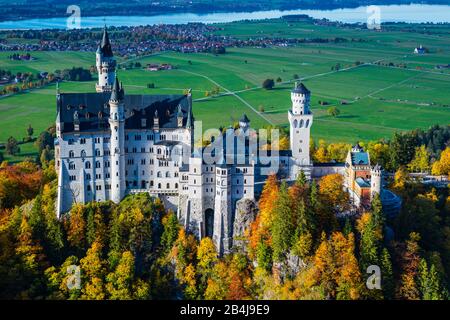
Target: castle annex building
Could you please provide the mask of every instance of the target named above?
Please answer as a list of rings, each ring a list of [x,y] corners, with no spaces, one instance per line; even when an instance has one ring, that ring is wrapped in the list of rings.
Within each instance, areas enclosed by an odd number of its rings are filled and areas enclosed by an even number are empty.
[[[376,193],[383,194],[381,168],[371,167],[368,154],[354,146],[345,164],[334,163],[313,165],[310,158],[309,142],[313,116],[309,108],[311,92],[302,84],[297,83],[291,93],[292,106],[287,115],[290,123],[290,150],[271,153],[263,153],[250,147],[250,120],[243,114],[237,130],[231,129],[217,139],[224,142],[213,163],[205,161],[202,153],[205,147],[194,144],[194,117],[192,109],[192,96],[190,91],[185,95],[128,95],[116,76],[116,63],[106,28],[96,54],[96,64],[99,80],[93,93],[57,93],[57,108],[55,150],[56,168],[58,175],[58,189],[57,212],[59,216],[69,211],[73,204],[110,200],[118,204],[127,194],[146,192],[161,199],[167,207],[175,210],[181,223],[199,237],[211,236],[220,254],[229,252],[233,245],[233,227],[236,209],[244,202],[255,200],[266,180],[268,163],[275,164],[281,177],[292,182],[302,170],[310,179],[333,173],[340,173],[346,177],[346,187],[358,202],[363,203]]]

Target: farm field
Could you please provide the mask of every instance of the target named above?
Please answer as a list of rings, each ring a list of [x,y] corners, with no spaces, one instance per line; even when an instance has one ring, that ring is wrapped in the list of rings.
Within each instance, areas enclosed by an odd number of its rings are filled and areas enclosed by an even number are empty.
[[[259,24],[252,22],[224,24],[219,34],[232,34],[245,38],[257,36],[267,32],[266,36],[307,37],[336,37],[363,38],[366,42],[306,44],[293,47],[243,48],[228,48],[226,54],[218,56],[204,53],[186,54],[169,52],[135,59],[144,66],[148,63],[169,63],[175,66],[174,70],[152,72],[139,68],[127,70],[118,70],[119,79],[124,82],[126,94],[164,94],[183,93],[188,87],[193,89],[195,120],[203,120],[203,129],[230,125],[244,113],[250,118],[252,127],[258,128],[270,125],[287,126],[287,111],[290,107],[290,92],[294,81],[294,75],[298,75],[312,92],[312,110],[315,116],[311,134],[315,140],[351,142],[372,140],[391,137],[394,132],[419,128],[425,129],[435,124],[450,124],[450,72],[435,69],[436,64],[450,64],[450,38],[441,36],[399,31],[375,32],[364,30],[315,26],[302,23],[287,23],[276,20]],[[52,124],[55,118],[55,86],[51,85],[45,88],[9,97],[0,98],[0,143],[4,143],[10,135],[21,141],[26,134],[26,128],[30,123],[37,134]],[[0,57],[0,68],[15,71],[52,71],[74,66],[87,68],[95,63],[95,53],[65,52],[43,52],[31,53],[39,59],[28,62],[7,60],[8,52],[1,52]],[[93,82],[63,82],[60,86],[62,92],[91,92],[95,90]],[[272,90],[261,89],[261,84],[266,78],[281,79]],[[421,43],[430,48],[430,53],[421,56],[412,54],[413,48]],[[336,117],[328,116],[327,109],[334,105],[342,112]],[[220,88],[219,95],[211,97],[204,94],[216,87]],[[156,89],[147,89],[148,83],[155,83]],[[32,150],[33,146],[24,148],[28,155]],[[395,67],[400,63],[406,64],[406,68]],[[332,70],[336,65],[340,66],[340,71]],[[393,62],[391,66],[379,65]]]

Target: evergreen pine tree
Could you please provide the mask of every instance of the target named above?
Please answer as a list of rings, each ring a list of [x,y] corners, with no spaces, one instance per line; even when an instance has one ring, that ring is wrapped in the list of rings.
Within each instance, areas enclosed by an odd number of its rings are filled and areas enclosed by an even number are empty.
[[[179,228],[178,220],[175,214],[176,213],[170,212],[166,218],[164,225],[164,229],[163,233],[161,237],[161,244],[163,248],[164,251],[166,252],[170,251],[178,236]]]
[[[395,291],[395,285],[394,280],[393,269],[390,255],[388,249],[384,248],[381,255],[381,285],[385,299],[389,300],[393,299]]]
[[[297,174],[296,185],[300,187],[304,187],[305,186],[307,182],[307,178],[303,170],[302,169],[298,175]]]
[[[295,230],[294,218],[292,209],[290,205],[290,199],[286,183],[282,183],[274,212],[274,219],[271,228],[273,252],[273,258],[274,262],[280,262],[283,260],[283,256],[287,253],[291,245]]]

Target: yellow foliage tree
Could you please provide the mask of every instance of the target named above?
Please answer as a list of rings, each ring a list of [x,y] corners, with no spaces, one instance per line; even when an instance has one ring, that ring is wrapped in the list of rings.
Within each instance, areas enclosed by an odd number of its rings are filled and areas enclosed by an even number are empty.
[[[87,283],[83,286],[81,299],[94,300],[101,300],[105,299],[105,287],[103,279],[105,275],[105,266],[102,260],[102,244],[97,240],[92,243],[90,250],[88,249],[86,256],[80,260],[80,266],[82,271],[83,279],[83,283]]]
[[[215,263],[218,261],[218,257],[216,249],[214,244],[211,238],[207,237],[204,237],[200,242],[197,252],[198,265],[202,270],[207,272],[211,270]]]
[[[408,169],[412,172],[428,172],[430,169],[429,160],[430,156],[429,153],[426,148],[425,145],[423,145],[419,147],[416,147],[414,157],[408,165]]]
[[[348,193],[344,191],[343,186],[343,176],[339,174],[333,174],[322,177],[319,184],[319,192],[324,198],[328,203],[329,205],[334,206],[338,206],[342,208],[347,208],[349,201],[349,197]]]
[[[448,147],[443,151],[442,152],[439,160],[434,162],[432,168],[432,174],[435,175],[446,175],[450,177],[450,147]]]

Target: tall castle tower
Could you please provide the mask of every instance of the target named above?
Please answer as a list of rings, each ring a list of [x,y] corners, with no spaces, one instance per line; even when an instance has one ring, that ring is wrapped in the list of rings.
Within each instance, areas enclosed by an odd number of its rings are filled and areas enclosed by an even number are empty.
[[[124,102],[124,91],[116,76],[112,90],[111,97],[109,101],[110,113],[109,121],[111,132],[111,141],[110,139],[111,147],[111,200],[116,203],[119,203],[125,195],[125,178],[124,174],[125,170],[125,158],[124,135],[125,125]]]
[[[98,82],[96,85],[96,92],[110,92],[114,83],[115,77],[116,66],[116,62],[114,58],[108,34],[105,26],[101,43],[98,48],[96,54],[96,66],[98,74]]]
[[[371,191],[371,201],[377,193],[379,196],[381,193],[382,174],[382,170],[381,165],[377,164],[372,168],[371,169]]]
[[[305,166],[311,166],[310,155],[310,131],[313,121],[313,116],[310,110],[310,91],[301,83],[296,82],[294,88],[291,92],[292,109],[288,111],[288,117],[290,125],[290,147],[292,151],[292,156],[296,161],[296,165],[300,167]]]

